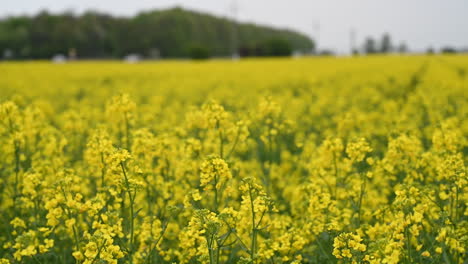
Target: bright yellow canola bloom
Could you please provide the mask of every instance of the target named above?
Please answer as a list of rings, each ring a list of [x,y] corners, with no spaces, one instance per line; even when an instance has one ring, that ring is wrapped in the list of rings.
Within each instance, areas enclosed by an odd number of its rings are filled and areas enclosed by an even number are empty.
[[[0,63],[0,263],[135,263],[463,263],[468,257],[468,176],[468,56],[376,56],[349,58],[251,59],[234,62],[218,60],[204,62],[174,61],[128,65],[115,62],[77,62],[61,65],[38,62]]]

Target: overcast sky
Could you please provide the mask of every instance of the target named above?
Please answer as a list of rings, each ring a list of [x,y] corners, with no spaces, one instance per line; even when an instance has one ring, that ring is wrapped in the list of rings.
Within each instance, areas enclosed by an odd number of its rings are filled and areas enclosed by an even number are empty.
[[[451,45],[457,47],[468,47],[468,0],[314,0],[237,0],[237,18],[241,21],[245,21],[294,29],[302,32],[318,40],[318,47],[332,49],[339,52],[347,52],[350,48],[350,30],[355,29],[358,44],[362,43],[366,36],[380,37],[384,32],[390,33],[395,44],[405,41],[412,50],[422,51],[430,46],[437,48],[446,45]],[[80,13],[89,9],[103,11],[118,15],[133,15],[143,10],[172,7],[177,5],[191,9],[199,10],[222,16],[232,16],[231,6],[234,0],[88,0],[1,0],[0,7],[0,16],[23,14],[34,14],[43,9],[55,12],[70,10]]]

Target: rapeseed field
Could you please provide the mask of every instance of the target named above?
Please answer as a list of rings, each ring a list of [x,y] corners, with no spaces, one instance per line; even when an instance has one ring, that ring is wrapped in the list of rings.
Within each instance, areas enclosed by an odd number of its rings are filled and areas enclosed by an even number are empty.
[[[125,263],[211,263],[466,263],[468,243],[468,56],[428,56],[378,56],[342,58],[255,59],[236,61],[213,60],[205,62],[169,61],[128,64],[117,62],[77,62],[57,65],[46,62],[0,63],[0,263],[80,263],[84,264]]]

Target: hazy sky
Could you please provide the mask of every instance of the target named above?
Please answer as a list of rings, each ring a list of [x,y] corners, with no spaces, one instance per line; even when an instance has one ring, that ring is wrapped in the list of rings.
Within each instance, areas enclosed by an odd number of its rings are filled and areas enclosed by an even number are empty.
[[[332,49],[341,52],[350,51],[350,30],[355,28],[357,43],[361,44],[366,36],[380,36],[385,32],[389,32],[392,36],[394,43],[405,41],[412,50],[424,50],[430,46],[438,48],[444,45],[451,45],[457,47],[468,47],[468,0],[314,0],[237,0],[238,12],[237,18],[241,21],[246,21],[294,29],[302,32],[318,40],[319,47]],[[67,10],[73,10],[78,13],[90,9],[108,12],[119,15],[133,15],[140,11],[156,8],[162,8],[178,6],[199,10],[222,16],[231,16],[231,6],[234,0],[125,0],[2,0],[0,4],[0,16],[23,14],[34,14],[43,9],[55,12]]]

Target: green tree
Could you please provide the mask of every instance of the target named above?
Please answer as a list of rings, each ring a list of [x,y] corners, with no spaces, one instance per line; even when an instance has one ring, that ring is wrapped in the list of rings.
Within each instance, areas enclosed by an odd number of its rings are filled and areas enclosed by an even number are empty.
[[[373,54],[378,52],[376,41],[371,37],[367,37],[364,44],[364,52],[367,54]]]
[[[391,40],[391,36],[387,33],[386,33],[384,34],[383,34],[381,42],[380,51],[382,53],[388,53],[393,51],[393,45]]]

